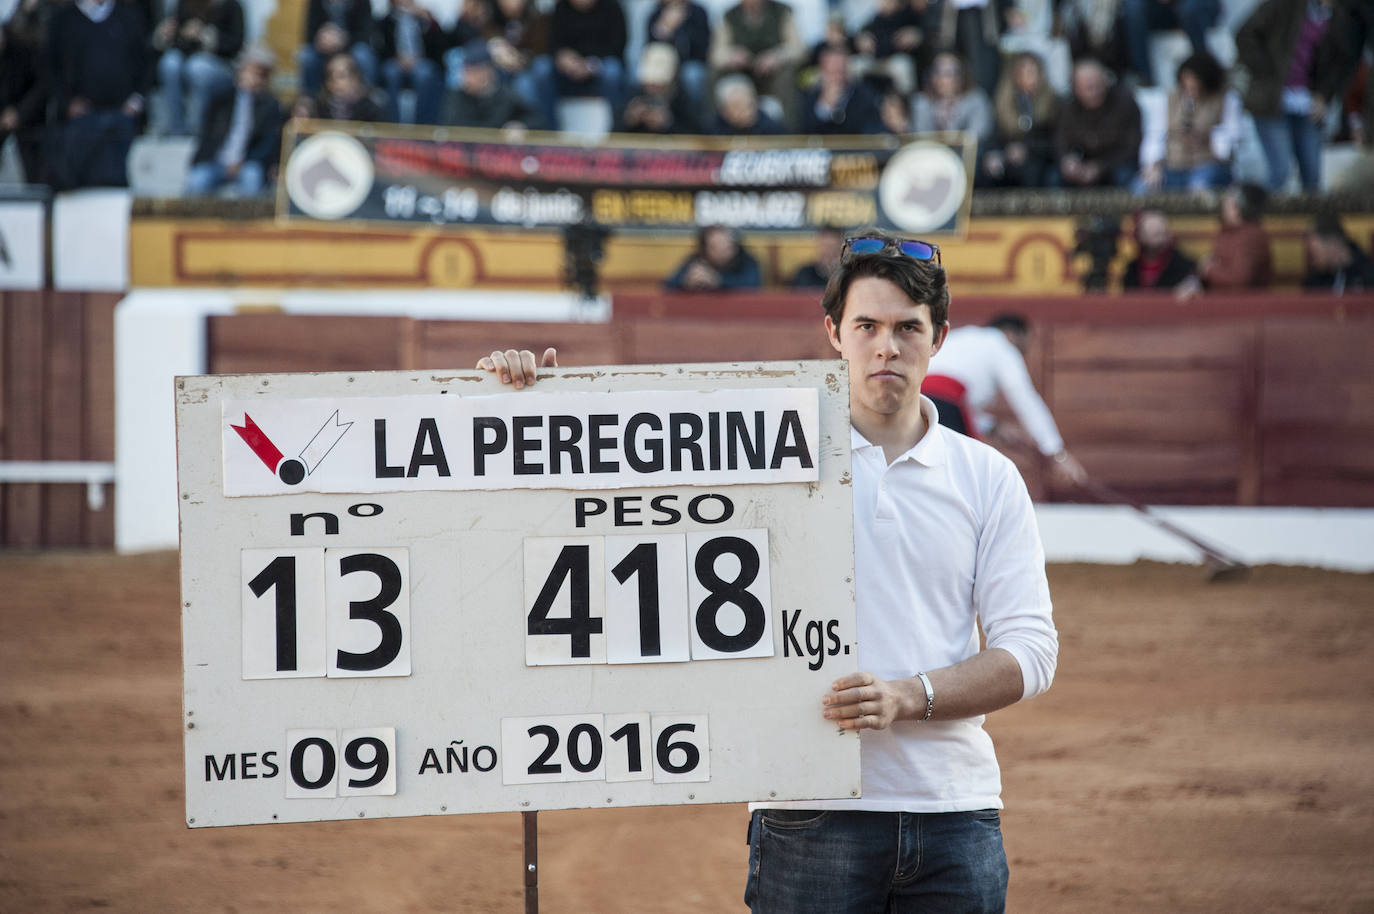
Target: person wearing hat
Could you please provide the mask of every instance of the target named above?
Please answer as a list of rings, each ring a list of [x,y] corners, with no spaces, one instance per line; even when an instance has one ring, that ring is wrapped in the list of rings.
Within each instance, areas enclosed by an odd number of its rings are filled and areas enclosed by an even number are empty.
[[[254,48],[243,52],[237,61],[234,90],[212,97],[201,127],[192,166],[188,174],[185,191],[188,196],[204,196],[226,185],[231,186],[239,196],[256,196],[262,192],[278,162],[283,115],[280,105],[268,88],[275,61],[270,51]]]
[[[538,112],[527,104],[510,85],[501,80],[486,41],[476,40],[464,48],[461,81],[458,88],[448,91],[440,123],[461,127],[488,128],[538,129],[544,126]]]
[[[616,125],[616,131],[623,132],[663,134],[692,134],[700,132],[700,124],[695,108],[684,91],[680,91],[677,79],[679,61],[678,54],[672,45],[661,42],[653,42],[646,45],[641,55],[638,71],[638,90],[620,113]]]

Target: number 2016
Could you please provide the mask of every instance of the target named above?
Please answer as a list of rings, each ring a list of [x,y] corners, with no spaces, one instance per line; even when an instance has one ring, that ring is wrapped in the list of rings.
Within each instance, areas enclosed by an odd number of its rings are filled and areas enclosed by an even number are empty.
[[[526,665],[669,662],[773,655],[767,529],[654,535],[529,538],[524,543]]]
[[[705,714],[620,713],[616,714],[561,715],[542,718],[508,718],[502,720],[502,780],[506,785],[596,780],[609,782],[652,781],[659,783],[710,781],[708,722]]]
[[[408,552],[405,548],[282,548],[241,550],[242,674],[245,679],[324,677],[410,676],[410,610]]]

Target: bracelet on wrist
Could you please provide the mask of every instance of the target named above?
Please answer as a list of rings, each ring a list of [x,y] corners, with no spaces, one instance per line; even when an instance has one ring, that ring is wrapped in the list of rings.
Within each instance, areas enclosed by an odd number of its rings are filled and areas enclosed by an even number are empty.
[[[917,676],[921,682],[924,688],[926,699],[926,709],[923,717],[919,718],[919,721],[923,722],[931,719],[933,715],[934,701],[934,692],[933,687],[926,673],[918,671]]]

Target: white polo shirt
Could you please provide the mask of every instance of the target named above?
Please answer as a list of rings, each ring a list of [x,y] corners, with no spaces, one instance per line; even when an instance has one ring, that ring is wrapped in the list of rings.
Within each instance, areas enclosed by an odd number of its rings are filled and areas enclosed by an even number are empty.
[[[889,465],[882,450],[851,428],[858,667],[885,679],[904,678],[964,661],[980,650],[978,626],[980,622],[989,648],[1004,648],[1019,662],[1024,680],[1023,699],[1047,690],[1055,672],[1058,649],[1040,539],[1031,500],[1015,466],[993,448],[939,426],[934,404],[923,396],[920,403],[930,428],[918,444]],[[758,804],[763,807],[931,812],[950,812],[1002,807],[1000,770],[981,716],[961,720],[899,721],[885,731],[862,730],[862,798]]]
[[[1063,449],[1063,440],[1050,411],[1034,387],[1022,355],[999,328],[984,326],[963,326],[950,331],[940,349],[931,360],[928,373],[950,377],[964,385],[968,402],[980,435],[987,435],[994,421],[986,411],[1000,392],[1044,455],[1051,456]]]

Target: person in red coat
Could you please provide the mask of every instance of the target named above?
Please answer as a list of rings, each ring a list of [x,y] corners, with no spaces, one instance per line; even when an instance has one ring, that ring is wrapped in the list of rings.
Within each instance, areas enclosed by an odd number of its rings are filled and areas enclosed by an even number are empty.
[[[1231,187],[1222,197],[1220,216],[1221,225],[1210,254],[1199,263],[1198,274],[1206,289],[1224,290],[1265,287],[1271,282],[1273,273],[1270,239],[1261,222],[1263,210],[1267,195],[1263,188],[1253,184],[1242,184]]]

